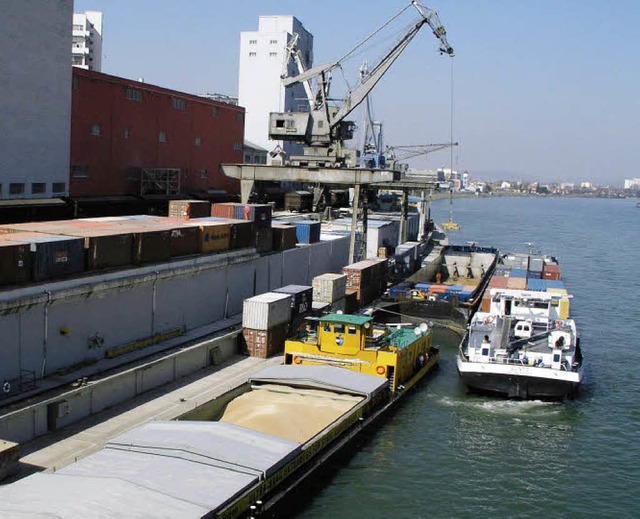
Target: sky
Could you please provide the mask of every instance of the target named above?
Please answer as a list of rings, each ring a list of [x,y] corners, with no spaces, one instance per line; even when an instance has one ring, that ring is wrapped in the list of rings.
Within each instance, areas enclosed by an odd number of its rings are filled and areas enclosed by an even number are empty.
[[[623,179],[640,177],[638,138],[640,134],[640,2],[636,0],[595,1],[590,0],[435,0],[423,3],[438,12],[456,57],[439,56],[436,39],[426,27],[421,30],[371,93],[375,119],[382,122],[386,145],[400,146],[458,141],[457,147],[423,156],[412,167],[446,167],[469,172],[473,178],[533,181],[591,181],[601,185],[622,186]],[[295,15],[314,36],[314,65],[340,58],[410,2],[406,0],[184,0],[75,0],[74,12],[103,11],[103,72],[186,92],[237,95],[240,32],[257,30],[259,15]],[[382,37],[370,55],[358,55],[372,64],[394,41]],[[362,61],[350,63],[350,70],[356,76]]]

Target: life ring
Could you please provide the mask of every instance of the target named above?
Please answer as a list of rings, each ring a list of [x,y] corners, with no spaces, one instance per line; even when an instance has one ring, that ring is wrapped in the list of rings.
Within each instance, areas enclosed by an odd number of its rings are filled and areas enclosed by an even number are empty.
[[[302,363],[302,358],[298,356],[294,356],[293,361],[294,363],[299,365],[300,364]]]
[[[561,328],[563,326],[563,322],[560,320],[556,320],[555,323],[555,328]]]
[[[491,315],[490,315],[486,317],[484,321],[485,324],[493,324],[495,317]]]
[[[11,389],[11,386],[9,382],[8,381],[4,381],[2,388],[4,393],[6,394],[10,393]]]
[[[376,367],[376,373],[379,375],[384,375],[386,371],[386,368],[383,366],[380,365]]]

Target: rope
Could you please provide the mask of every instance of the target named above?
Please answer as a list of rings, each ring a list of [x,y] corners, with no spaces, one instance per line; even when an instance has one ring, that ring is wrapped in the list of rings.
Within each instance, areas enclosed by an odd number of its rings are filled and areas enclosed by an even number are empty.
[[[337,61],[339,64],[361,47],[369,40],[400,16],[403,12],[409,8],[413,4],[409,4],[402,9],[395,15],[384,24],[377,29],[372,33],[360,42],[350,51]]]

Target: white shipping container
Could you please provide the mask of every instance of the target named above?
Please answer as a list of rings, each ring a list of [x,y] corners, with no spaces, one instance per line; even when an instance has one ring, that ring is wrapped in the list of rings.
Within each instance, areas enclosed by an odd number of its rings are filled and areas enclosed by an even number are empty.
[[[266,331],[278,325],[289,322],[291,318],[291,303],[292,299],[291,295],[271,292],[267,292],[244,300],[243,307],[242,327]]]
[[[347,276],[344,274],[327,273],[316,277],[312,281],[313,291],[313,301],[331,303],[345,297],[346,285]]]

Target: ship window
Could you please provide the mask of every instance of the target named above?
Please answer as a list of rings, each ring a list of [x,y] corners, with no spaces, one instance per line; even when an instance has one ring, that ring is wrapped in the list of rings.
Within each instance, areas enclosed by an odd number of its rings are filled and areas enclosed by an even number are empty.
[[[326,323],[324,323],[323,327],[323,331],[326,332],[331,332],[331,328],[330,324]]]
[[[348,329],[348,334],[351,335],[355,335],[357,334],[357,330],[356,326],[349,326]]]
[[[560,362],[560,355],[558,354],[554,354],[553,357],[553,362],[555,363]]]
[[[345,328],[343,324],[334,324],[334,333],[343,333],[345,332]]]
[[[482,348],[482,356],[488,356],[489,354],[489,349],[487,348]]]

